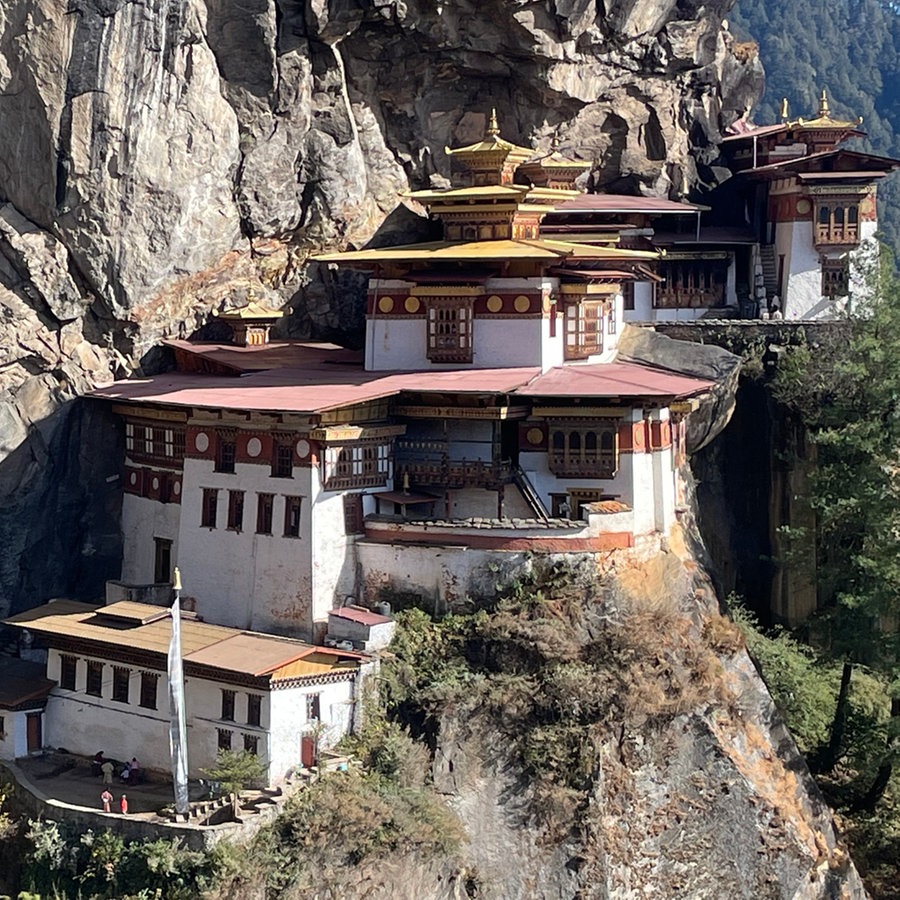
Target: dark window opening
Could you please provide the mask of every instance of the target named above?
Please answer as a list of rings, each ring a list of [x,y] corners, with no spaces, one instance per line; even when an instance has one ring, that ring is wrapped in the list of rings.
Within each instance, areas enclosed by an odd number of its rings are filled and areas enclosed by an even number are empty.
[[[254,694],[248,694],[248,701],[247,724],[253,726],[260,726],[261,722],[261,696]]]
[[[260,534],[272,534],[273,510],[274,495],[267,493],[261,493],[257,495],[257,517],[256,532]]]
[[[117,666],[113,668],[113,682],[112,699],[117,702],[128,703],[129,697],[130,669]]]
[[[234,721],[235,715],[235,691],[223,689],[221,701],[221,719],[227,721]]]
[[[63,655],[61,657],[60,680],[60,688],[68,690],[76,690],[76,684],[77,660],[75,657]]]
[[[140,700],[139,705],[144,708],[156,710],[157,706],[157,691],[158,673],[141,672]]]
[[[86,692],[90,695],[100,697],[102,696],[103,663],[92,661],[88,661],[87,666],[87,675]]]

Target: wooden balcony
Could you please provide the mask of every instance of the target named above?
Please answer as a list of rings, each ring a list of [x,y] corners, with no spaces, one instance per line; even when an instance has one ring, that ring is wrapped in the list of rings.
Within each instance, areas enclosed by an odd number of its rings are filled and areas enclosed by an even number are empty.
[[[397,441],[395,461],[395,479],[402,479],[406,475],[411,485],[434,488],[483,488],[494,489],[513,481],[513,469],[509,460],[454,459],[450,456],[447,442],[438,441]]]
[[[846,223],[842,225],[836,224],[816,224],[815,246],[857,246],[860,240],[858,223]]]

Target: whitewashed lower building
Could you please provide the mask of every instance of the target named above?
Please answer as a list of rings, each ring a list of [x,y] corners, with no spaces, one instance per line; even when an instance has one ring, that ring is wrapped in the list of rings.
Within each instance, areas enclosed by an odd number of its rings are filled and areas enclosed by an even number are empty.
[[[353,728],[363,655],[290,639],[207,624],[187,615],[182,618],[182,646],[185,687],[189,777],[196,778],[215,762],[218,750],[244,750],[257,754],[264,766],[269,784],[278,784],[295,766],[313,764],[319,751],[332,746]],[[58,600],[9,618],[5,624],[27,629],[47,650],[45,704],[39,724],[44,745],[91,757],[100,750],[113,759],[139,758],[145,770],[169,770],[169,715],[166,664],[171,628],[169,609],[124,601],[105,606]],[[21,746],[5,750],[9,758],[25,755]]]

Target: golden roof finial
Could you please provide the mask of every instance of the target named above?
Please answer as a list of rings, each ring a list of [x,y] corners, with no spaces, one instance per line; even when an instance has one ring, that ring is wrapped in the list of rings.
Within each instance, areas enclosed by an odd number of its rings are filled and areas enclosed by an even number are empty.
[[[789,106],[787,97],[782,98],[781,113],[781,117],[782,121],[787,121],[789,117]]]
[[[500,131],[497,120],[496,108],[492,108],[489,123],[486,129],[485,137],[499,137]]]
[[[823,87],[821,95],[818,116],[821,118],[825,118],[830,117],[830,109],[826,91]]]

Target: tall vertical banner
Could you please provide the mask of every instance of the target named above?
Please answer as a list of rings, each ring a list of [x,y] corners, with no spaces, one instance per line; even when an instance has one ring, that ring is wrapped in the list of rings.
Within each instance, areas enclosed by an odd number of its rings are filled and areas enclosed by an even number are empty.
[[[189,811],[186,720],[180,626],[180,597],[178,591],[171,609],[172,632],[168,655],[168,676],[170,719],[170,749],[176,813],[183,814]]]

